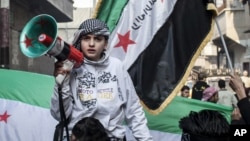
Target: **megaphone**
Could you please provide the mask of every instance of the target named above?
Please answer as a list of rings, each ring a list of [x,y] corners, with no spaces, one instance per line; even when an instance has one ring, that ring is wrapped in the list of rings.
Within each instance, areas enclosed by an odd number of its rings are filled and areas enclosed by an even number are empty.
[[[28,57],[33,58],[39,57],[43,55],[47,55],[55,57],[56,59],[61,61],[65,61],[67,63],[64,63],[64,68],[67,69],[71,68],[75,66],[79,66],[83,61],[83,54],[73,46],[68,44],[59,37],[57,35],[57,25],[56,20],[51,16],[46,14],[42,14],[32,18],[24,27],[20,35],[20,47],[23,54]],[[56,78],[57,83],[60,84],[62,83],[65,77],[65,75],[58,75]]]

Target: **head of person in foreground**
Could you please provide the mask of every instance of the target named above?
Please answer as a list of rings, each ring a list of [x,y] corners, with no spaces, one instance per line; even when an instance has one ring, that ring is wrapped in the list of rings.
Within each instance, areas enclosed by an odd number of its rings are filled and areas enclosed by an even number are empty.
[[[109,140],[108,136],[104,127],[99,120],[91,117],[85,117],[76,123],[73,128],[72,131],[71,141],[109,141]]]
[[[229,141],[230,126],[229,123],[223,114],[218,111],[207,109],[205,109],[198,112],[191,111],[188,116],[181,118],[179,122],[179,126],[182,131],[182,136],[181,141]]]

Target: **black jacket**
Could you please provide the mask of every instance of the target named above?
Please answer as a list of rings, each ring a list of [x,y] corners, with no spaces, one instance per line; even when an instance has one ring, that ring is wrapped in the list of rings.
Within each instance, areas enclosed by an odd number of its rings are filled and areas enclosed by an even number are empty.
[[[208,87],[210,86],[204,81],[197,81],[195,85],[193,86],[192,91],[192,99],[194,99],[201,100],[203,95],[203,91]]]
[[[250,97],[245,97],[247,98],[244,98],[239,101],[238,102],[237,104],[243,119],[247,125],[250,125],[250,110],[249,112],[250,106]]]

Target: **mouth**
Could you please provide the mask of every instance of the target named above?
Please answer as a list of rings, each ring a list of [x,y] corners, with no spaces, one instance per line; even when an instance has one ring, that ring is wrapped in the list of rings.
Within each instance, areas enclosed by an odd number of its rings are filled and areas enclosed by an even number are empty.
[[[87,49],[88,53],[95,53],[97,51],[93,49],[88,49],[88,51]]]

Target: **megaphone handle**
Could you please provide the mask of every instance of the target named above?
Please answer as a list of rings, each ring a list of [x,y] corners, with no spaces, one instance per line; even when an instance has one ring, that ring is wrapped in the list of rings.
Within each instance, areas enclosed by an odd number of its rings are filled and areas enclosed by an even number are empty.
[[[71,70],[73,67],[74,65],[75,64],[67,59],[63,62],[63,69],[67,70]],[[65,79],[68,74],[58,74],[56,77],[56,83],[60,85],[62,85]]]

